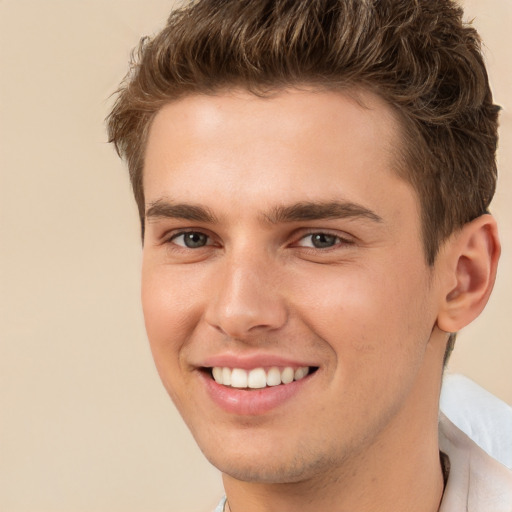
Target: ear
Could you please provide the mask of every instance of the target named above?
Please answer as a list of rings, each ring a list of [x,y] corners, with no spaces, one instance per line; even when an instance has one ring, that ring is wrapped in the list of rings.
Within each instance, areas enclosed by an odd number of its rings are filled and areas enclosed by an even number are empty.
[[[443,248],[442,254],[444,270],[443,275],[443,282],[444,288],[442,302],[437,321],[438,327],[446,332],[454,333],[470,323],[479,315],[486,305],[494,285],[499,257],[501,249],[497,231],[496,221],[491,215],[485,214],[465,225],[461,230],[450,237]]]

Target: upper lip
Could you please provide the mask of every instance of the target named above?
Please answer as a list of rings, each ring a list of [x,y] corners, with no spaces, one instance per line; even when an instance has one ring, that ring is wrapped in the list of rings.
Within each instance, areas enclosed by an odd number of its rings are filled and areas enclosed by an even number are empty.
[[[220,367],[237,368],[248,370],[263,367],[294,367],[292,368],[319,366],[310,361],[300,360],[284,356],[269,354],[256,354],[238,355],[226,353],[209,356],[205,358],[201,363],[195,366],[206,368]]]

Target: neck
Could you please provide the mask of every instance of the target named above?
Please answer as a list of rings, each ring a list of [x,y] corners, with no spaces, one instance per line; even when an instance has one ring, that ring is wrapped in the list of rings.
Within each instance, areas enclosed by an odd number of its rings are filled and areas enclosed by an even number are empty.
[[[222,475],[228,502],[226,509],[230,512],[314,512],[322,511],[357,512],[436,512],[439,508],[444,486],[438,446],[438,405],[441,377],[439,370],[439,384],[435,390],[431,384],[425,388],[421,382],[413,389],[404,406],[381,434],[364,452],[334,468],[327,474],[320,474],[311,479],[299,482],[273,484],[239,481],[227,475]],[[430,372],[429,379],[434,378]]]

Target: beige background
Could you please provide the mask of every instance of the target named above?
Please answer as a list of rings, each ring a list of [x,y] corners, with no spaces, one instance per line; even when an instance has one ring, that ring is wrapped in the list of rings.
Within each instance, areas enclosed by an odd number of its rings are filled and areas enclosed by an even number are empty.
[[[137,220],[125,170],[105,141],[103,121],[111,101],[108,97],[123,76],[130,51],[141,35],[153,33],[164,21],[173,2],[130,0],[0,0],[0,300],[1,322],[0,371],[0,510],[7,512],[74,511],[149,512],[179,510],[187,512],[211,510],[221,493],[220,478],[205,462],[160,386],[147,346],[139,304],[140,247]],[[500,156],[501,182],[493,210],[500,221],[504,250],[497,287],[488,309],[476,323],[461,334],[449,370],[464,373],[512,404],[511,362],[512,358],[512,105],[512,3],[508,0],[467,0],[467,10],[486,40],[486,53],[497,102],[504,106]]]

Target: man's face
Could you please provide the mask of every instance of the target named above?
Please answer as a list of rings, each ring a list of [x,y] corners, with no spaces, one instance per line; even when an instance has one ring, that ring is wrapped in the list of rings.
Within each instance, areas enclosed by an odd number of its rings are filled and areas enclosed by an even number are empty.
[[[162,381],[206,456],[222,471],[240,479],[267,482],[296,481],[333,470],[349,460],[365,457],[392,437],[405,436],[434,411],[443,350],[435,329],[438,295],[435,270],[426,266],[422,241],[418,200],[412,188],[392,171],[399,146],[398,125],[389,108],[377,97],[364,93],[364,107],[343,93],[288,90],[264,99],[239,90],[213,96],[194,95],[168,105],[156,115],[149,137],[143,175],[147,215],[143,257],[142,288],[143,306],[149,340]]]

